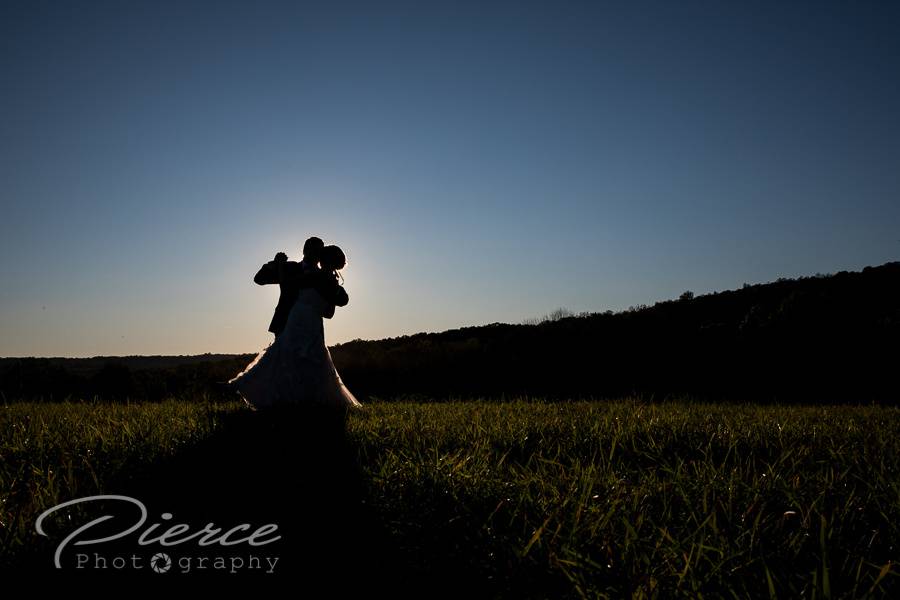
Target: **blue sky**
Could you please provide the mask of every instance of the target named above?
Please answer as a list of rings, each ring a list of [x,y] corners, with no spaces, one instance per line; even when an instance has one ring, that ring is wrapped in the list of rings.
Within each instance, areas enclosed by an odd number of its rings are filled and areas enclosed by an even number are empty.
[[[74,356],[256,351],[265,346],[277,289],[252,284],[255,269],[280,250],[297,257],[304,239],[313,234],[344,247],[350,262],[344,273],[351,301],[325,328],[330,343],[537,317],[563,305],[574,311],[615,310],[677,296],[686,289],[701,293],[793,276],[853,269],[898,259],[900,246],[900,4],[883,2],[633,2],[449,3],[103,2],[80,3],[4,2],[0,10],[0,356]]]

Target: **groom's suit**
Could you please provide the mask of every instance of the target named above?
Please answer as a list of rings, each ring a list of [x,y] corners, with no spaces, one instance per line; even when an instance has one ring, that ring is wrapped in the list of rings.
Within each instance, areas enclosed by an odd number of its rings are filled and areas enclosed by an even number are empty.
[[[273,260],[261,267],[254,277],[254,282],[259,285],[280,284],[280,296],[268,330],[277,336],[283,331],[292,307],[298,296],[300,289],[308,287],[314,287],[322,294],[329,306],[323,316],[327,318],[332,318],[335,312],[335,307],[348,305],[349,299],[347,293],[330,274],[324,272],[313,266],[307,266],[305,262],[285,261],[281,267],[281,276],[279,276],[279,265]]]

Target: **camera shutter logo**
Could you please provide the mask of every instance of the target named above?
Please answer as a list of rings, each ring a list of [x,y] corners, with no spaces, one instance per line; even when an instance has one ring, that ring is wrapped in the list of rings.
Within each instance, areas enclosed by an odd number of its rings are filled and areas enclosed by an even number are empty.
[[[157,573],[165,573],[171,568],[172,560],[166,553],[159,552],[152,557],[150,563],[152,569]]]

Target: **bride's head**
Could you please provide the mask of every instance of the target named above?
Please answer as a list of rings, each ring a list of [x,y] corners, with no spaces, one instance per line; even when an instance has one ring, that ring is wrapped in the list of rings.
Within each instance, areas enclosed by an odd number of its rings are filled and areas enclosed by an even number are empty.
[[[346,266],[346,258],[344,253],[341,248],[335,245],[328,245],[323,248],[320,255],[320,264],[323,269],[329,271],[338,271],[342,269]]]

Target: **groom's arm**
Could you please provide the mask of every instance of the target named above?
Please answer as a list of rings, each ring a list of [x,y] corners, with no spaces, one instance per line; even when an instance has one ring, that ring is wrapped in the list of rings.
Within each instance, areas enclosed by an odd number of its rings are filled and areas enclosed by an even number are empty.
[[[314,271],[304,272],[298,263],[285,263],[282,267],[278,282],[286,284],[289,282],[298,288],[314,287],[321,294],[330,308],[326,310],[323,316],[327,318],[333,318],[335,306],[346,306],[350,300],[345,289],[337,283],[335,276],[322,271]]]
[[[315,287],[322,295],[328,303],[337,306],[347,306],[349,299],[347,292],[342,286],[338,284],[336,278],[330,275],[319,273],[315,281]]]
[[[320,271],[305,273],[298,277],[298,281],[299,287],[313,287],[319,291],[328,305],[323,314],[325,318],[333,318],[336,306],[346,306],[349,301],[349,297],[345,289],[337,283],[337,279],[333,275]]]
[[[347,305],[350,300],[346,291],[342,286],[335,284],[326,296],[326,300],[330,303],[323,314],[324,317],[330,319],[334,316],[337,305],[342,307]]]
[[[273,260],[271,262],[264,264],[256,274],[253,280],[257,285],[275,284],[279,283],[277,266]]]
[[[279,263],[283,263],[287,261],[287,256],[280,251],[276,256],[274,260],[263,265],[254,277],[254,282],[259,285],[274,284],[280,283],[279,268]]]
[[[323,314],[324,317],[330,319],[334,316],[337,305],[342,307],[347,305],[349,301],[348,294],[342,286],[336,285],[336,289],[331,290],[331,293],[325,298],[329,303]]]
[[[338,285],[335,294],[335,298],[334,302],[335,306],[341,307],[346,306],[349,302],[349,297],[346,291],[342,286]]]

